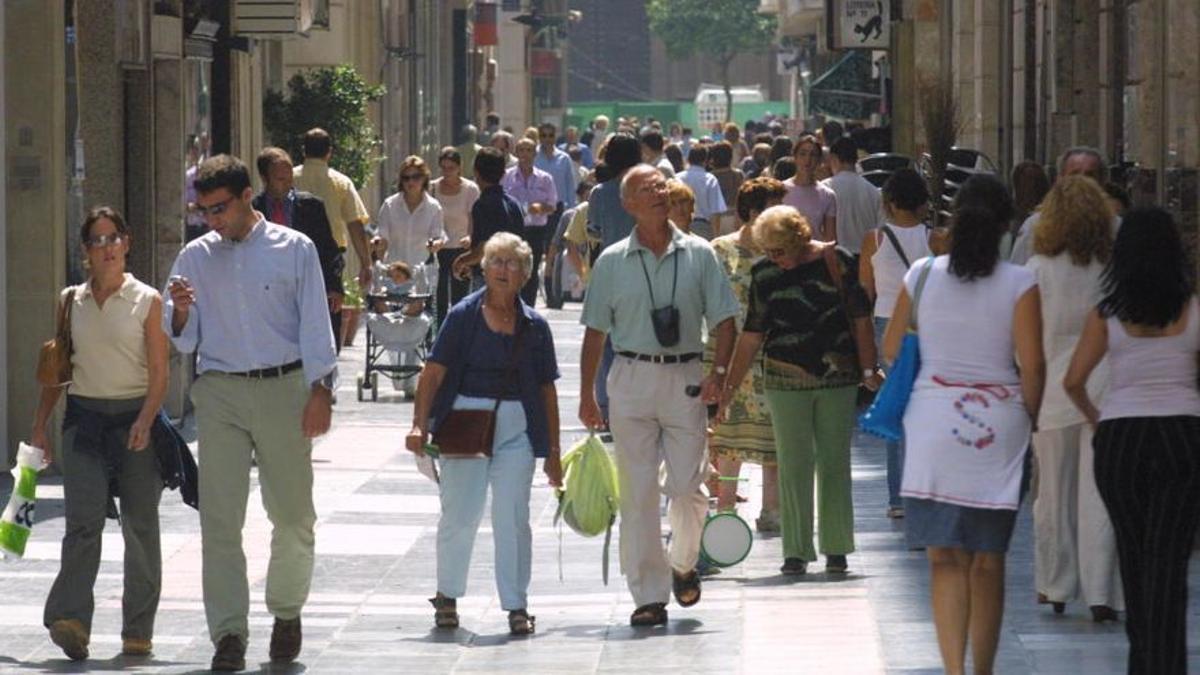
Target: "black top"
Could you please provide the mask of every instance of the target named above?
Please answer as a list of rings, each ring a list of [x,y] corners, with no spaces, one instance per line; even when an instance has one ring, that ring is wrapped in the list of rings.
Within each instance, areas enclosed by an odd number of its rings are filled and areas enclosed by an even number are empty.
[[[869,316],[871,307],[865,292],[859,283],[852,255],[845,248],[837,247],[837,260],[841,269],[842,289],[836,287],[823,256],[786,270],[765,258],[752,267],[748,309],[743,330],[764,334],[764,371],[767,388],[786,390],[812,389],[852,385],[860,381],[856,344],[851,329],[849,317],[859,318]]]
[[[482,247],[494,233],[503,231],[510,232],[524,239],[525,233],[524,216],[518,203],[506,194],[502,186],[494,185],[483,189],[479,197],[472,207],[472,227],[470,235],[473,248]]]
[[[296,190],[293,195],[294,203],[290,223],[279,223],[306,235],[315,245],[318,255],[326,290],[331,293],[344,293],[342,277],[345,263],[342,250],[334,239],[323,201],[314,194]],[[270,220],[270,211],[265,190],[254,197],[252,206]]]

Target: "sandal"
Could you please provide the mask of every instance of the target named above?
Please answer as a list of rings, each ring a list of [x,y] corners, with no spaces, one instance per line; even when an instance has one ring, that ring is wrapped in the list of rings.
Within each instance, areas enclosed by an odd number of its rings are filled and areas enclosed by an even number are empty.
[[[699,574],[694,570],[686,574],[681,574],[672,570],[673,578],[673,593],[676,600],[681,607],[689,607],[698,603],[701,597],[701,583]]]
[[[651,603],[637,608],[632,614],[630,619],[630,623],[633,627],[664,625],[667,623],[668,615],[666,608],[665,603]]]
[[[535,623],[536,617],[529,615],[525,609],[509,611],[508,615],[508,619],[510,634],[516,636],[524,636],[533,634],[535,631]]]
[[[435,609],[435,624],[437,628],[443,628],[454,629],[459,627],[459,616],[456,610],[456,599],[447,597],[438,591],[436,597],[429,600]]]

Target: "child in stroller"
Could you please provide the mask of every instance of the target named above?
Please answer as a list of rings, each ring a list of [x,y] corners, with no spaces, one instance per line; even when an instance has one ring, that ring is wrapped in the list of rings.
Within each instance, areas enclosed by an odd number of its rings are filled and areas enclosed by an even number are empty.
[[[391,380],[395,389],[404,393],[407,399],[415,396],[417,377],[423,365],[423,349],[427,342],[432,320],[427,309],[430,296],[426,265],[417,265],[415,270],[407,263],[398,261],[390,263],[375,262],[372,292],[367,296],[369,309],[367,320],[368,336],[366,381],[374,389],[376,381],[372,371],[382,373]],[[390,365],[382,365],[378,363],[382,354],[387,354]]]

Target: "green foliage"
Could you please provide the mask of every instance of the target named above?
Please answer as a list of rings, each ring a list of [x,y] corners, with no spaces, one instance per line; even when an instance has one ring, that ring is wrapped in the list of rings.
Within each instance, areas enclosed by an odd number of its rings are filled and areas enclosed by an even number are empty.
[[[663,41],[670,57],[681,60],[695,53],[710,55],[719,65],[725,66],[739,53],[766,51],[774,41],[778,19],[773,15],[759,13],[760,0],[648,0],[646,10],[651,31]]]
[[[733,104],[729,68],[731,62],[738,54],[766,51],[774,41],[777,27],[776,16],[759,13],[760,0],[648,0],[646,7],[650,30],[663,41],[669,56],[674,59],[683,59],[695,54],[707,55],[717,63],[726,96],[726,120],[731,119]]]
[[[308,70],[297,74],[288,81],[286,95],[279,91],[268,91],[264,98],[263,109],[266,131],[271,143],[287,150],[297,164],[303,159],[302,144],[304,132],[319,126],[331,135],[334,150],[330,166],[349,177],[361,189],[372,174],[375,164],[382,159],[380,152],[381,142],[367,115],[368,105],[382,97],[386,89],[382,86],[370,86],[351,66],[342,65]]]

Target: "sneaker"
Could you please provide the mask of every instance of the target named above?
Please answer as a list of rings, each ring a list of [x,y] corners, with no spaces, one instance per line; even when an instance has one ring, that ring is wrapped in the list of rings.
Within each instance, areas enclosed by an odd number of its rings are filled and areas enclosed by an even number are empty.
[[[65,655],[73,661],[79,661],[86,660],[89,655],[88,647],[89,637],[81,622],[76,619],[61,619],[53,622],[50,627],[50,637],[53,642],[62,649]]]
[[[275,617],[269,652],[271,662],[288,663],[294,660],[300,652],[302,640],[301,623],[300,616],[294,619],[286,620]]]
[[[152,641],[149,639],[135,638],[122,638],[122,649],[121,654],[129,656],[147,656],[151,654],[152,650]]]
[[[245,670],[245,658],[246,644],[241,637],[234,634],[226,634],[219,639],[210,666],[210,670],[228,672]]]
[[[825,571],[832,574],[843,574],[847,573],[848,569],[847,559],[845,555],[827,555]]]
[[[780,572],[785,575],[796,576],[806,574],[807,568],[807,562],[800,558],[790,557],[785,559],[784,564],[780,567]]]

